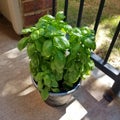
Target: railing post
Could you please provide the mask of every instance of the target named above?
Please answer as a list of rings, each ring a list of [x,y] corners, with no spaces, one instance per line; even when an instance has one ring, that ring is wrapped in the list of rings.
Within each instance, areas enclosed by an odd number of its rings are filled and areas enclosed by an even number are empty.
[[[108,50],[105,58],[103,64],[107,64],[105,63],[107,62],[112,50],[115,43],[117,39],[120,29],[120,20],[117,27],[117,28],[114,35],[111,43]]]
[[[79,10],[78,15],[77,23],[77,27],[80,27],[81,23],[82,15],[84,3],[84,0],[80,0]]]
[[[56,0],[52,0],[52,15],[55,16],[56,10]]]
[[[120,74],[119,72],[118,79],[118,80],[114,82],[114,83],[111,89],[107,90],[104,95],[104,98],[109,102],[110,102],[119,94],[120,88],[120,80],[119,82],[120,78],[119,80],[120,76]]]
[[[104,6],[105,2],[105,0],[101,0],[100,3],[97,15],[96,20],[94,27],[95,34],[96,34],[97,30],[100,20]]]
[[[65,0],[64,11],[65,18],[64,21],[68,20],[67,19],[67,15],[68,7],[68,0]]]

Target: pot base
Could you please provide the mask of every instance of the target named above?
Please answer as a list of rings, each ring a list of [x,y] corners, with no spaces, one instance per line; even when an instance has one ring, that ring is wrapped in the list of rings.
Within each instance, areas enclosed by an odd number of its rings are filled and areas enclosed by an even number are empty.
[[[59,96],[55,96],[49,95],[48,99],[45,101],[48,105],[56,107],[62,106],[66,104],[70,103],[71,99],[72,100],[73,97],[70,93],[69,95]]]

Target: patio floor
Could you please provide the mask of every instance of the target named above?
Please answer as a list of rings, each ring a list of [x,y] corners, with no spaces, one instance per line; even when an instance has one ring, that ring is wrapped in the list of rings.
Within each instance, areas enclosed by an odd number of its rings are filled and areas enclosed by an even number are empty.
[[[21,52],[20,53],[16,47],[18,42],[20,38],[20,36],[16,35],[12,28],[11,24],[5,19],[4,18],[0,16],[0,120],[81,120],[120,120],[120,98],[116,98],[110,103],[107,102],[103,97],[104,92],[111,87],[114,81],[107,76],[96,68],[95,68],[91,74],[91,75],[87,80],[83,81],[80,87],[77,92],[74,93],[71,103],[67,105],[60,107],[52,107],[43,102],[39,94],[39,93],[32,84],[29,71],[28,59],[26,56],[26,51]]]

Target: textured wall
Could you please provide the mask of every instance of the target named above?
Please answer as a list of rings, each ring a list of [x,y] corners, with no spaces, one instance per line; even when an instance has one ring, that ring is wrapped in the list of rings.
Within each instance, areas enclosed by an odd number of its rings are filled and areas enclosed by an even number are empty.
[[[51,13],[52,9],[52,0],[21,0],[21,1],[23,16],[24,25],[22,26],[26,27],[32,25],[37,22],[38,19],[42,16],[48,13],[52,14]]]

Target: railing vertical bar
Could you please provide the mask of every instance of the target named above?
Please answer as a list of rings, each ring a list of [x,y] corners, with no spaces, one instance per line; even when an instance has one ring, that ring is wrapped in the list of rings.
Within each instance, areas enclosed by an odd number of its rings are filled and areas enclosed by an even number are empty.
[[[81,23],[82,15],[84,3],[84,0],[80,0],[79,10],[78,14],[77,23],[77,27],[80,27]]]
[[[106,91],[104,95],[104,98],[109,102],[110,102],[119,94],[120,88],[120,80],[119,82],[120,78],[120,72],[119,75],[118,74],[117,79],[112,86],[112,88],[111,89]]]
[[[119,22],[114,35],[111,43],[108,50],[105,58],[103,64],[107,64],[105,63],[107,62],[112,50],[115,43],[117,39],[120,29],[120,20]]]
[[[67,19],[68,6],[68,0],[65,0],[64,11],[65,18],[64,21],[68,20]]]
[[[113,87],[112,85],[112,90],[116,96],[119,92],[120,90],[120,80],[119,82],[120,78],[120,74],[119,72],[118,79],[118,80],[114,82]]]
[[[56,0],[52,0],[52,15],[55,16],[55,11],[56,13],[55,9],[56,5]]]
[[[104,6],[105,2],[105,0],[101,0],[100,3],[97,15],[96,20],[94,27],[95,34],[96,34],[97,30],[100,20]]]

